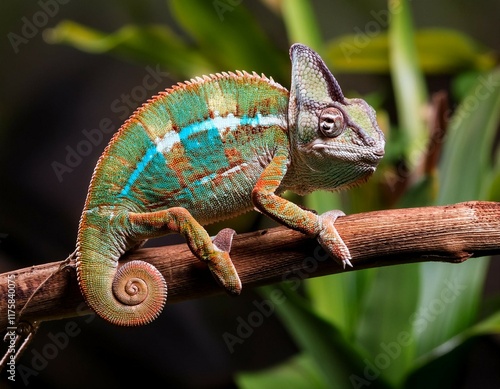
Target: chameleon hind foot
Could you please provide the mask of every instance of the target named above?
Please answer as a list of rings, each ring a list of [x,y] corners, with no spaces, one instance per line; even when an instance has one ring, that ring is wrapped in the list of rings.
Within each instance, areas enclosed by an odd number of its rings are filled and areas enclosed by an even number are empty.
[[[123,223],[128,229],[135,240],[142,240],[156,237],[164,235],[169,232],[177,232],[183,234],[190,249],[195,256],[207,264],[215,278],[230,294],[237,295],[241,292],[241,282],[232,262],[229,255],[232,241],[235,231],[228,229],[222,229],[212,241],[205,229],[195,220],[187,209],[180,207],[174,207],[164,210],[147,213],[128,213]]]
[[[215,249],[208,262],[209,269],[214,277],[226,290],[230,295],[239,295],[242,288],[241,282],[237,272],[230,258],[229,253],[231,248],[233,236],[237,233],[233,230],[228,228],[225,228],[216,235],[212,242]]]

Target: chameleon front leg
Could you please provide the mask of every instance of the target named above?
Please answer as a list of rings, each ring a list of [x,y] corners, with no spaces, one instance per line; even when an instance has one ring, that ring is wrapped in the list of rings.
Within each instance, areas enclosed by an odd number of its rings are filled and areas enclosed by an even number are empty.
[[[352,266],[350,261],[351,257],[349,250],[338,233],[334,225],[335,220],[340,216],[345,214],[341,211],[330,211],[318,216],[312,212],[303,209],[291,202],[275,194],[283,179],[287,171],[288,157],[284,153],[275,156],[271,162],[262,173],[252,192],[252,200],[255,207],[265,214],[282,224],[292,229],[297,230],[311,236],[315,236],[322,247],[340,263],[345,267],[347,265]]]
[[[212,241],[205,229],[201,226],[185,208],[179,207],[175,207],[165,210],[158,211],[147,213],[128,213],[128,223],[131,236],[135,239],[142,240],[156,237],[164,235],[169,232],[177,232],[184,235],[188,245],[195,256],[207,263],[210,270],[218,282],[226,289],[228,293],[236,295],[241,292],[242,285],[236,270],[229,256],[229,252],[234,231],[227,229],[222,230]]]

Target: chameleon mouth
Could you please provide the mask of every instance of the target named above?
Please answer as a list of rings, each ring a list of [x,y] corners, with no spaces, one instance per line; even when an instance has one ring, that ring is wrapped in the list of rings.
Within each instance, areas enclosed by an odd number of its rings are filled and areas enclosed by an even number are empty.
[[[382,149],[379,149],[375,150],[371,150],[367,153],[361,156],[361,161],[362,161],[367,164],[372,166],[375,168],[383,157],[385,153],[386,152]]]
[[[370,153],[372,157],[371,160],[377,163],[382,159],[385,154],[385,151],[383,147],[382,148],[371,150],[370,149],[371,153]]]
[[[377,166],[380,161],[383,157],[385,153],[384,147],[376,148],[371,148],[353,147],[349,147],[344,149],[342,153],[336,153],[335,158],[346,161],[362,163],[371,166]],[[313,151],[321,152],[327,150],[331,150],[338,151],[338,145],[333,146],[325,143],[317,143],[310,146]]]

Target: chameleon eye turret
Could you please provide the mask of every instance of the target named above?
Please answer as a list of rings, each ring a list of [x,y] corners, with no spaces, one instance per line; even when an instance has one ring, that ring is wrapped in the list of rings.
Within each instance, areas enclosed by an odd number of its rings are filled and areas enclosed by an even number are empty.
[[[334,138],[340,135],[345,129],[345,122],[343,114],[340,110],[334,107],[328,107],[321,111],[319,119],[319,129],[321,133],[325,136],[330,138]]]

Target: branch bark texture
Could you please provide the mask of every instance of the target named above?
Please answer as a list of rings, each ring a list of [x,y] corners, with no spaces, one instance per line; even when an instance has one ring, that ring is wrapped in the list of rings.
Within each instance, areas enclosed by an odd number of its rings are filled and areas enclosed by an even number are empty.
[[[344,269],[336,262],[327,256],[315,240],[300,233],[281,227],[238,235],[234,238],[231,256],[245,289],[292,279],[300,279],[376,267],[426,261],[437,261],[460,263],[471,257],[478,257],[500,253],[500,203],[490,202],[467,202],[454,205],[378,211],[351,215],[339,218],[335,225],[351,252],[353,268]],[[79,290],[73,261],[67,260],[21,269],[0,275],[0,312],[7,312],[9,286],[15,290],[16,319],[31,321],[49,320],[80,315],[89,311]],[[125,255],[119,264],[132,260],[141,260],[153,263],[164,276],[169,288],[167,305],[173,303],[224,292],[211,276],[207,267],[193,256],[185,244],[156,248],[141,249]],[[7,315],[1,314],[0,319],[0,330],[9,326]]]

